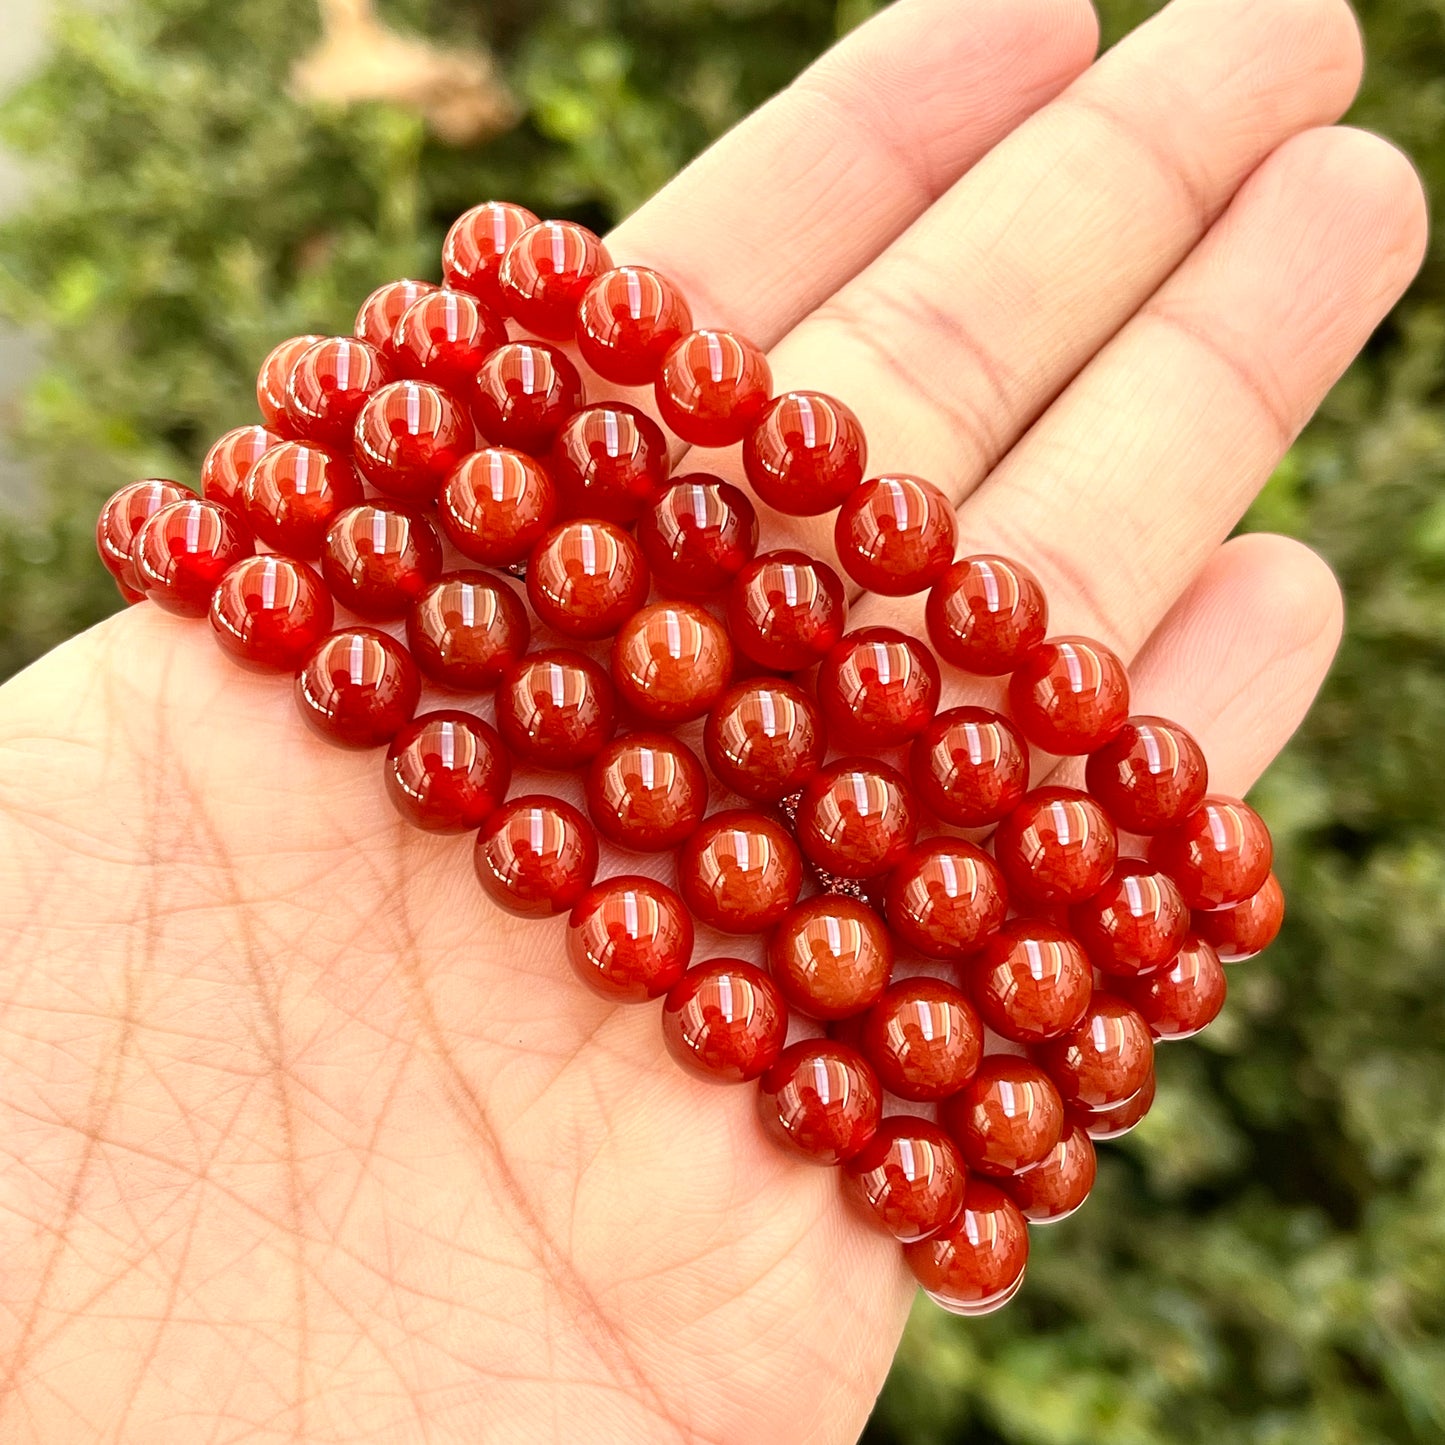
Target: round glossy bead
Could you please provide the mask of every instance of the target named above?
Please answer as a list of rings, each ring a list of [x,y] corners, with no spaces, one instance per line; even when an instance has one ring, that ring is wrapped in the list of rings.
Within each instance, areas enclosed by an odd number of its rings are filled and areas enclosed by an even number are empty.
[[[138,595],[142,590],[132,557],[132,547],[136,534],[147,520],[164,507],[193,498],[195,494],[179,483],[166,479],[146,479],[123,486],[107,500],[99,514],[96,530],[97,550],[103,563],[122,589]]]
[[[862,485],[868,449],[861,424],[850,408],[834,398],[815,392],[789,392],[772,401],[754,429],[747,435],[743,449],[744,470],[754,490],[765,503],[790,516],[814,516],[837,507]]]
[[[320,340],[301,353],[285,382],[286,413],[293,435],[342,451],[350,448],[357,417],[370,395],[392,380],[392,369],[378,349],[354,337],[337,337]]]
[[[1262,888],[1273,863],[1273,844],[1266,824],[1248,804],[1228,797],[1210,796],[1178,826],[1156,836],[1150,843],[1149,859],[1173,878],[1191,909],[1214,909],[1243,901]]]
[[[1213,946],[1223,962],[1232,963],[1249,959],[1268,947],[1277,937],[1283,922],[1285,903],[1283,892],[1276,876],[1271,872],[1259,890],[1243,901],[1217,910],[1194,912],[1193,931]]]
[[[413,716],[420,696],[420,675],[406,650],[386,634],[363,626],[331,633],[310,653],[297,674],[295,690],[296,701],[307,724],[328,741],[355,749],[387,745]]]
[[[548,769],[571,770],[595,757],[615,731],[615,704],[611,684],[602,668],[585,655],[566,649],[547,649],[526,654],[506,670],[496,686],[496,726],[517,760]]]
[[[739,651],[759,666],[782,671],[798,671],[819,662],[842,637],[847,607],[843,584],[831,567],[800,552],[786,550],[761,554],[741,568],[728,595],[728,628]]]
[[[1069,1217],[1081,1207],[1093,1187],[1097,1171],[1097,1159],[1092,1140],[1081,1124],[1070,1124],[1055,1147],[1043,1161],[1006,1181],[1002,1186],[1032,1224],[1054,1223]]]
[[[327,531],[339,513],[363,502],[363,486],[349,458],[312,445],[291,441],[272,447],[250,468],[241,488],[242,516],[253,533],[265,544],[291,556],[312,559],[319,557]]]
[[[1041,1045],[1035,1054],[1070,1107],[1097,1109],[1110,1107],[1132,1097],[1143,1085],[1153,1068],[1153,1046],[1148,1025],[1136,1010],[1118,996],[1096,991],[1082,1020],[1072,1032]]]
[[[709,765],[723,785],[756,802],[775,802],[801,789],[820,768],[826,750],[821,716],[814,700],[797,685],[786,680],[752,678],[734,684],[719,698],[709,713],[704,733],[704,748]]]
[[[526,454],[502,448],[485,448],[464,458],[443,482],[439,496],[438,520],[445,537],[467,558],[490,566],[505,567],[525,560],[556,520],[560,505],[554,483],[542,464]]]
[[[829,1040],[803,1040],[786,1047],[773,1065],[761,1076],[758,1097],[759,1113],[766,1130],[779,1144],[813,1163],[839,1164],[857,1155],[875,1135],[881,1120],[881,1092],[871,1067],[854,1049]]]
[[[1005,716],[982,707],[964,706],[938,713],[919,733],[910,752],[910,775],[921,800],[941,821],[969,829],[996,823],[1018,806],[1028,789],[1029,753],[1021,734]]]
[[[583,295],[577,314],[576,340],[583,360],[605,379],[616,384],[634,386],[654,383],[667,350],[692,326],[691,310],[679,290],[658,273],[645,267],[622,266],[601,274],[591,283]]]
[[[637,523],[637,537],[657,586],[666,593],[688,597],[709,597],[723,594],[743,567],[754,557],[758,536],[757,515],[741,490],[708,474],[696,473],[675,479],[652,506],[643,511]]]
[[[724,625],[702,608],[688,602],[658,602],[642,608],[621,624],[613,643],[611,661],[612,678],[620,700],[638,716],[651,723],[671,727],[703,715],[715,704],[732,678],[733,652]]]
[[[473,450],[474,428],[458,403],[446,392],[429,383],[409,380],[385,385],[368,398],[357,417],[353,452],[362,474],[378,490],[407,501],[424,502],[435,501],[446,478]]]
[[[835,544],[845,572],[862,587],[880,595],[900,596],[924,591],[940,579],[952,561],[958,532],[954,507],[936,486],[919,478],[901,475],[876,478],[863,483],[844,498],[834,528]]]
[[[738,442],[756,426],[767,406],[772,384],[771,369],[762,351],[751,342],[728,331],[694,330],[679,338],[664,354],[655,386],[656,402],[664,424],[681,440],[695,446],[722,447]]]
[[[578,977],[601,996],[617,1002],[640,1002],[666,994],[683,976],[690,960],[694,941],[693,924],[679,897],[672,889],[654,879],[640,876],[614,876],[592,886],[573,907],[568,925],[567,954]]]
[[[620,403],[603,403],[582,408],[564,421],[550,452],[549,466],[568,515],[603,518],[625,524],[633,522],[661,496],[666,487],[670,464],[667,439],[655,422],[634,407]]]
[[[208,451],[201,468],[201,492],[204,497],[240,514],[242,510],[242,487],[248,473],[266,452],[281,443],[282,437],[264,427],[251,425],[235,428],[218,439]]]
[[[1085,771],[1088,790],[1103,803],[1122,830],[1151,835],[1179,824],[1202,803],[1207,792],[1208,772],[1204,753],[1193,737],[1179,725],[1158,717],[1138,716],[1129,718],[1115,738],[1089,756]]]
[[[1122,661],[1104,645],[1086,638],[1064,637],[1048,641],[1028,651],[1012,674],[1009,683],[1009,704],[1015,722],[1028,741],[1052,754],[1067,755],[1090,753],[1117,735],[1128,717],[1129,681]]]
[[[571,360],[557,348],[540,343],[513,341],[494,349],[481,365],[471,397],[475,421],[484,438],[492,444],[538,455],[546,453],[566,419],[582,406],[585,398],[582,380]]]
[[[930,591],[925,612],[928,633],[939,656],[970,673],[992,676],[1011,672],[1031,649],[1044,641],[1048,614],[1044,591],[1035,576],[1021,565],[998,556],[982,555],[964,558],[950,565]]]
[[[498,278],[502,260],[510,246],[528,229],[538,224],[538,216],[525,208],[514,204],[492,201],[470,208],[453,223],[445,239],[442,250],[442,272],[448,286],[470,293],[495,310],[501,308],[502,298]]]
[[[1170,961],[1182,946],[1190,925],[1190,912],[1170,877],[1139,858],[1120,859],[1103,889],[1070,910],[1070,926],[1075,936],[1088,952],[1093,964],[1107,973],[1128,977],[1148,973]]]
[[[819,668],[815,689],[831,737],[838,746],[853,749],[889,748],[908,741],[919,733],[935,715],[940,691],[940,675],[931,652],[921,643],[899,631],[884,627],[865,627],[846,634],[829,652]]]
[[[958,1142],[969,1167],[985,1174],[1005,1177],[1043,1161],[1064,1133],[1065,1113],[1059,1091],[1048,1075],[1030,1060],[1005,1053],[985,1056],[969,1083],[941,1104],[941,1121]]]
[[[1136,1127],[1146,1117],[1154,1102],[1156,1094],[1156,1076],[1152,1068],[1145,1084],[1132,1096],[1121,1103],[1099,1110],[1077,1110],[1076,1115],[1092,1141],[1105,1141],[1122,1137]]]
[[[787,1008],[773,981],[761,969],[741,960],[721,958],[691,968],[669,990],[662,1012],[663,1037],[669,1052],[684,1067],[710,1081],[728,1083],[747,1082],[762,1075],[777,1059],[784,1047],[787,1029]]]
[[[784,917],[768,939],[768,969],[791,1008],[821,1021],[842,1018],[862,1012],[876,1002],[888,985],[893,964],[893,947],[887,928],[871,907],[847,897],[823,895],[796,906]]]
[[[904,945],[933,958],[956,959],[981,947],[1003,922],[1007,911],[1007,895],[1003,876],[994,860],[977,847],[958,837],[939,837],[920,842],[901,857],[888,875],[884,894],[886,913],[895,934]]]
[[[415,718],[397,733],[388,751],[385,778],[388,795],[402,817],[418,828],[439,833],[457,833],[478,829],[502,803],[510,781],[511,762],[496,731],[482,719],[464,711],[436,710]]]
[[[405,313],[419,298],[438,290],[436,286],[429,282],[411,279],[402,279],[382,284],[370,294],[357,313],[353,333],[358,338],[383,351],[389,347],[397,324]]]
[[[970,1179],[966,1184],[963,1206],[955,1221],[940,1233],[905,1246],[904,1255],[910,1269],[930,1298],[943,1309],[962,1316],[983,1316],[1005,1306],[1021,1289],[1029,1253],[1028,1227],[1020,1210],[1001,1190],[982,1180]]]
[[[694,914],[703,923],[729,933],[756,933],[776,925],[796,901],[802,882],[801,863],[794,840],[781,825],[762,813],[731,809],[708,817],[682,844],[677,863],[680,893]]]
[[[332,628],[334,613],[333,599],[318,574],[304,563],[278,556],[254,556],[238,562],[223,575],[210,600],[209,620],[222,649],[244,666],[261,670],[295,671]]]
[[[974,1007],[960,990],[945,981],[919,976],[894,983],[864,1016],[859,1046],[874,1067],[884,1087],[902,1099],[923,1102],[939,1101],[957,1092],[974,1076],[982,1057],[983,1029]]]
[[[474,862],[478,878],[489,897],[507,911],[520,916],[543,917],[569,912],[592,884],[598,861],[597,841],[592,827],[579,811],[561,800],[541,795],[525,795],[502,805],[483,826],[475,843]]]
[[[132,541],[131,562],[140,593],[165,610],[187,617],[206,616],[214,589],[224,573],[252,551],[251,542],[232,513],[224,507],[186,493],[186,498],[161,507],[141,523]]]
[[[339,604],[369,619],[401,618],[441,573],[443,556],[440,539],[433,524],[418,512],[394,502],[384,505],[369,503],[347,509],[335,518],[324,537],[320,571]]]
[[[962,1210],[966,1175],[962,1158],[954,1142],[935,1124],[916,1116],[896,1115],[883,1119],[871,1141],[842,1167],[843,1196],[862,1218],[905,1243],[923,1239],[946,1227]]]
[[[257,402],[266,428],[280,437],[291,438],[300,435],[287,412],[286,401],[286,385],[291,373],[301,356],[324,337],[313,334],[307,334],[285,340],[272,349],[263,362],[258,374],[256,389]]]
[[[1093,971],[1086,952],[1072,936],[1052,923],[1039,919],[1016,919],[1004,925],[968,967],[970,990],[983,1022],[1005,1039],[1030,1045],[1065,1034],[1080,1024],[1093,993]]]
[[[570,638],[594,640],[613,633],[645,603],[649,582],[645,562],[634,538],[617,524],[599,520],[566,521],[547,532],[531,554],[526,579],[529,598],[540,621]]]
[[[795,822],[799,844],[810,862],[827,874],[849,878],[871,878],[899,864],[913,843],[917,829],[916,807],[906,781],[892,766],[865,758],[846,758],[827,765],[808,782],[799,801]]]
[[[421,671],[434,683],[457,690],[474,692],[489,688],[526,653],[531,627],[525,606],[512,588],[494,575],[474,570],[447,573],[424,589],[407,614],[407,644]]]
[[[1172,1041],[1188,1038],[1200,1032],[1217,1017],[1226,1002],[1227,984],[1225,969],[1212,944],[1192,936],[1167,965],[1143,977],[1120,982],[1122,994],[1142,1018],[1155,1040]]]
[[[507,248],[498,275],[502,309],[530,332],[552,339],[572,339],[580,302],[592,282],[613,265],[604,245],[593,232],[570,221],[546,220],[528,228]]]
[[[505,326],[497,315],[465,292],[432,288],[401,314],[388,336],[385,351],[399,375],[427,380],[459,398],[469,396],[486,356],[508,341]]]
[[[1068,788],[1046,787],[1033,790],[1000,824],[993,837],[994,856],[1004,873],[1013,899],[1018,906],[1044,907],[1082,902],[1105,886],[1117,859],[1117,836],[1112,823],[1100,805],[1087,794]]]
[[[708,780],[700,762],[685,744],[666,733],[631,733],[604,745],[591,762],[586,782],[587,809],[599,833],[614,844],[640,851],[660,851],[676,847],[701,823],[708,801]]]

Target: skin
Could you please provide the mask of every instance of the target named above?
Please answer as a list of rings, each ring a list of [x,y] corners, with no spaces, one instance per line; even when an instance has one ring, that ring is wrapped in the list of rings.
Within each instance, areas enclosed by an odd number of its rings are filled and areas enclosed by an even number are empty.
[[[833,1173],[784,1157],[757,1130],[750,1090],[713,1088],[684,1075],[665,1057],[653,1008],[613,1007],[576,986],[562,957],[564,926],[503,917],[477,891],[464,842],[415,834],[388,809],[372,755],[333,750],[300,727],[285,682],[235,670],[199,625],[138,607],[66,644],[0,689],[0,1395],[0,1437],[12,1442],[486,1442],[844,1442],[856,1438],[890,1363],[913,1292],[896,1248],[843,1210]],[[703,324],[734,326],[770,348],[778,384],[833,391],[859,410],[877,468],[928,475],[960,504],[961,550],[1001,550],[1036,568],[1051,596],[1054,631],[1097,635],[1131,660],[1135,710],[1176,716],[1202,739],[1220,791],[1244,791],[1293,732],[1323,677],[1339,636],[1341,600],[1325,563],[1284,537],[1225,538],[1300,427],[1409,282],[1426,243],[1423,195],[1409,163],[1379,139],[1337,127],[1361,75],[1358,30],[1341,0],[1180,0],[1097,64],[1095,19],[1084,0],[900,0],[707,154],[611,237],[612,254],[677,276]],[[862,597],[852,621],[919,627],[922,600]],[[767,542],[798,535],[829,556],[828,526],[766,517]],[[994,695],[950,677],[946,702]],[[688,462],[737,476],[736,459],[712,454]]]

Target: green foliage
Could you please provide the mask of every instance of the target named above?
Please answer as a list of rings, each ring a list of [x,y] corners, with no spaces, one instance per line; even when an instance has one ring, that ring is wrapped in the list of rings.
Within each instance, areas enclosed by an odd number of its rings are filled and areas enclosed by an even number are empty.
[[[1276,831],[1291,913],[1284,939],[1264,960],[1232,970],[1230,1010],[1205,1040],[1163,1051],[1159,1105],[1143,1129],[1106,1152],[1097,1197],[1068,1226],[1039,1233],[1029,1289],[1001,1317],[963,1323],[920,1305],[868,1438],[877,1442],[1043,1445],[1414,1445],[1445,1440],[1445,928],[1445,480],[1445,272],[1437,251],[1415,290],[1285,463],[1250,520],[1309,540],[1337,566],[1350,600],[1349,636],[1331,682],[1300,738],[1258,791]],[[520,130],[470,151],[436,145],[412,115],[380,105],[327,114],[288,99],[289,66],[314,41],[314,7],[299,0],[118,0],[104,11],[66,10],[49,64],[4,107],[5,135],[39,160],[45,180],[27,210],[0,230],[0,308],[43,331],[49,350],[15,429],[40,478],[40,508],[0,522],[0,676],[114,607],[114,594],[92,555],[91,522],[100,499],[136,474],[192,475],[208,439],[251,412],[251,376],[271,341],[286,333],[344,327],[362,293],[388,275],[430,274],[446,219],[478,196],[497,193],[601,224],[631,208],[698,149],[877,5],[863,0],[396,0],[387,18],[442,39],[488,38],[528,110]],[[1409,147],[1437,195],[1445,183],[1445,14],[1437,0],[1366,0],[1373,70],[1355,117]],[[1104,0],[1110,39],[1158,7],[1152,0]]]

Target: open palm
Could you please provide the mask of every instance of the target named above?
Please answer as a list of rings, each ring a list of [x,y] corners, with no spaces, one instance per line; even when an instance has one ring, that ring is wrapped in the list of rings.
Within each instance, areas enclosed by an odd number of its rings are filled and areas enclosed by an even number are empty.
[[[480,895],[465,844],[410,831],[384,800],[375,755],[335,752],[303,730],[284,683],[234,670],[201,626],[137,607],[65,645],[0,691],[0,1439],[28,1442],[709,1442],[775,1445],[854,1439],[890,1362],[912,1292],[897,1250],[839,1207],[834,1172],[802,1166],[763,1140],[749,1089],[712,1089],[665,1057],[654,1008],[613,1007],[578,987],[563,961],[563,925],[509,919]],[[1358,33],[1342,0],[1180,0],[1099,63],[1087,0],[899,0],[707,155],[608,239],[613,256],[676,276],[702,324],[734,327],[769,347],[776,383],[838,394],[863,417],[875,467],[927,475],[958,501],[962,549],[1018,555],[1050,589],[1055,630],[1096,635],[1132,661],[1135,710],[1176,716],[1206,744],[1217,788],[1242,792],[1293,731],[1323,675],[1339,632],[1339,595],[1322,562],[1280,537],[1225,538],[1300,426],[1408,282],[1425,244],[1422,196],[1409,164],[1378,139],[1333,128],[1359,81]],[[863,598],[851,618],[921,630],[921,599]],[[796,534],[826,557],[828,527],[767,517],[765,543]],[[735,476],[736,458],[707,454],[694,464]],[[985,695],[955,675],[945,702]]]

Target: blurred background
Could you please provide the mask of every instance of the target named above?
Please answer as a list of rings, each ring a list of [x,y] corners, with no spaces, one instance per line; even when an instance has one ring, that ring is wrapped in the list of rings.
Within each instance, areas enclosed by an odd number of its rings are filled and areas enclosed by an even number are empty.
[[[1081,1216],[1038,1235],[1028,1290],[1002,1316],[967,1323],[920,1305],[865,1439],[872,1445],[1368,1445],[1445,1441],[1445,705],[1445,270],[1437,247],[1420,281],[1280,469],[1247,523],[1300,536],[1329,557],[1346,585],[1351,623],[1339,665],[1305,729],[1256,794],[1276,833],[1291,912],[1282,941],[1262,959],[1232,970],[1230,1007],[1205,1039],[1163,1051],[1158,1106],[1135,1135],[1102,1151],[1100,1185]],[[209,439],[252,416],[255,366],[276,339],[303,331],[347,331],[358,301],[383,278],[436,275],[439,241],[455,212],[492,195],[605,228],[879,4],[863,0],[0,0],[0,402],[0,678],[114,608],[118,599],[93,553],[93,517],[106,494],[137,475],[194,477]],[[1437,197],[1445,180],[1445,10],[1443,0],[1362,0],[1371,74],[1353,118],[1412,152]],[[1100,0],[1108,44],[1159,7],[1151,0]]]

